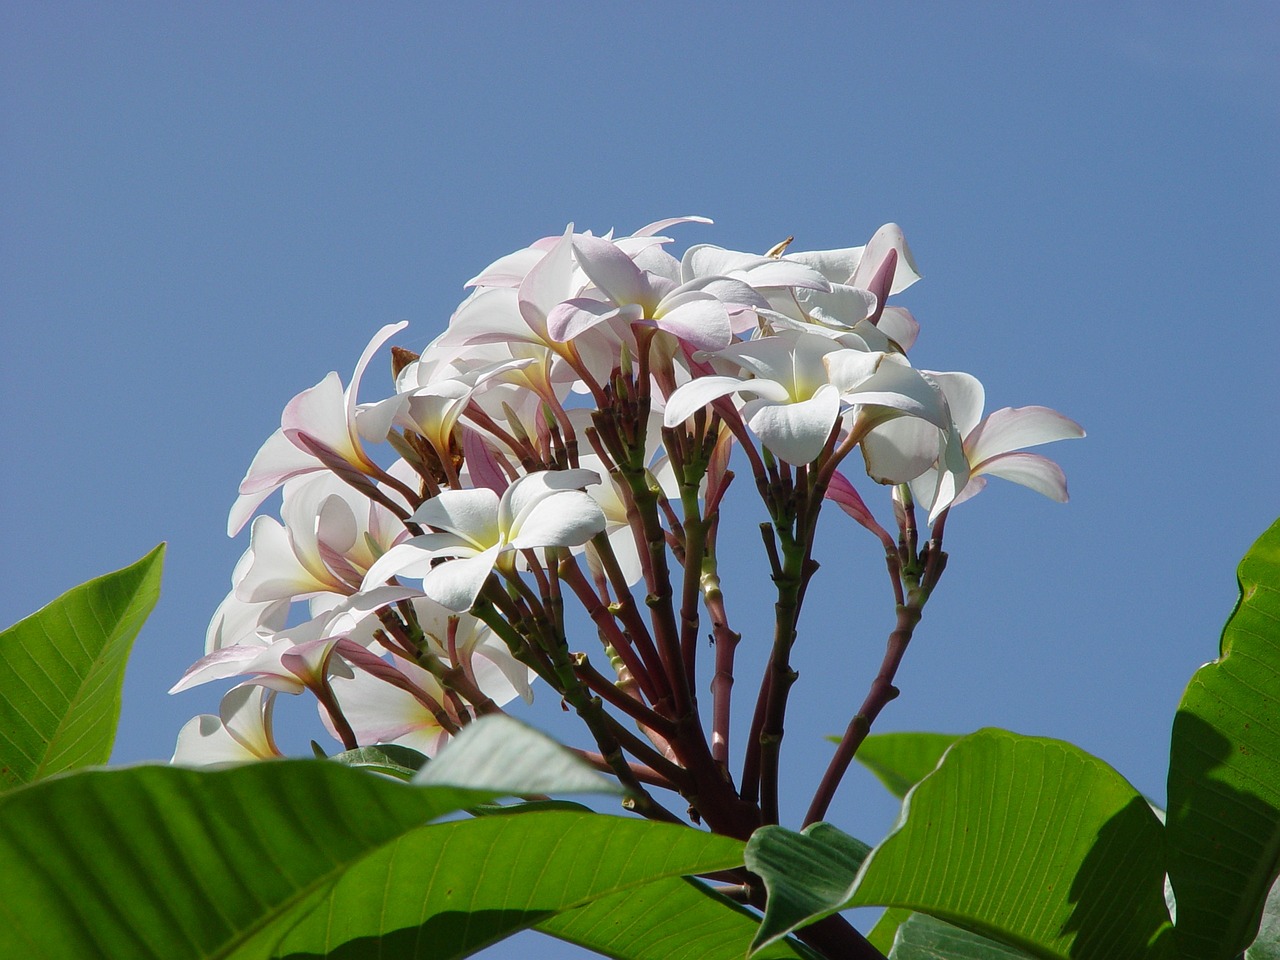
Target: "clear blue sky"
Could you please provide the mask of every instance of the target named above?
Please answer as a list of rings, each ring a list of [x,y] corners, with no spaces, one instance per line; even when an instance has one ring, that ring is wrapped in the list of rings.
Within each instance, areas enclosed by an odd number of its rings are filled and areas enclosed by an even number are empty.
[[[205,625],[246,542],[224,537],[225,515],[246,466],[289,398],[333,369],[347,377],[365,341],[384,322],[411,320],[400,342],[418,348],[442,329],[468,278],[497,256],[573,222],[600,231],[696,212],[718,223],[681,228],[678,239],[759,251],[794,233],[798,250],[860,244],[885,220],[902,223],[926,279],[901,298],[923,324],[916,365],[970,371],[986,384],[989,407],[1048,404],[1081,421],[1090,437],[1045,450],[1068,470],[1073,501],[1062,507],[998,480],[948,522],[949,565],[878,728],[968,731],[988,724],[1075,740],[1161,801],[1171,715],[1191,671],[1211,657],[1235,596],[1234,563],[1280,511],[1279,255],[1280,9],[1274,3],[944,4],[44,4],[0,2],[0,361],[3,365],[3,569],[0,620],[12,622],[75,583],[135,560],[162,538],[170,549],[161,604],[139,639],[127,679],[117,761],[166,758],[185,718],[217,708],[213,687],[171,698],[164,692],[201,652]],[[798,653],[800,676],[784,759],[795,821],[840,731],[874,671],[892,615],[873,542],[832,515]],[[867,774],[852,771],[830,817],[870,842],[885,832],[896,810]],[[727,586],[734,615],[749,624],[763,574],[754,554]],[[528,716],[571,736],[551,696]],[[755,551],[755,513],[742,502],[743,555]],[[289,703],[278,724],[310,723],[310,708]]]

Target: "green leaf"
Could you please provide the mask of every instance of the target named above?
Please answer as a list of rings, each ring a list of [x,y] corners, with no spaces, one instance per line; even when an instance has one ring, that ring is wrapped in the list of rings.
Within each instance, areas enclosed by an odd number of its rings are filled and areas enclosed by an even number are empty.
[[[1254,942],[1245,953],[1245,960],[1280,960],[1280,880],[1277,880],[1272,886],[1265,905],[1258,934]]]
[[[756,830],[746,844],[746,866],[765,881],[767,897],[763,921],[752,946],[753,950],[774,942],[792,931],[838,911],[852,894],[854,878],[871,848],[827,823],[814,823],[799,833],[771,824]]]
[[[906,920],[915,915],[911,910],[903,908],[888,908],[881,916],[875,925],[867,935],[868,941],[879,950],[886,955],[890,952],[898,929]]]
[[[393,744],[379,744],[379,745],[360,747],[339,753],[330,758],[333,762],[386,774],[405,781],[412,780],[428,759],[422,753],[405,746]]]
[[[628,892],[652,880],[735,867],[742,863],[742,842],[682,826],[587,813],[547,810],[422,827],[356,864],[285,938],[276,953],[291,958],[383,956],[443,960],[462,957],[515,932],[604,895]]]
[[[1235,957],[1256,934],[1265,896],[1276,876],[1280,847],[1280,520],[1255,543],[1238,568],[1241,596],[1222,634],[1220,659],[1195,672],[1174,719],[1168,786],[1169,875],[1177,900],[1177,939],[1185,957],[1211,959]]]
[[[902,798],[910,788],[935,768],[943,754],[962,735],[920,732],[895,732],[867,736],[855,755],[855,759],[865,766],[898,798]]]
[[[71,769],[108,762],[118,722],[125,665],[135,637],[158,599],[164,548],[163,543],[133,565],[75,587],[40,610],[0,633],[0,789],[17,786]]]
[[[540,794],[563,792],[623,793],[617,782],[603,775],[551,738],[531,727],[503,714],[495,714],[483,718],[465,727],[453,740],[449,749],[421,769],[414,779],[417,784],[480,787],[507,795]]]
[[[282,931],[276,926],[312,895],[325,889],[355,863],[429,820],[491,797],[487,793],[444,787],[420,789],[322,760],[265,762],[212,772],[153,766],[79,772],[25,786],[0,796],[0,956],[64,960],[69,957],[150,958],[263,957]]]
[[[898,928],[888,960],[1028,960],[1029,954],[924,914],[913,913]]]
[[[743,907],[707,889],[701,882],[685,879],[669,879],[648,884],[633,890],[596,900],[580,908],[562,913],[537,924],[538,931],[620,960],[743,960],[759,928],[759,919]],[[754,955],[754,960],[813,960],[817,955],[801,944],[788,939],[775,942]]]
[[[1109,765],[1068,743],[987,729],[961,739],[948,751],[938,768],[908,793],[898,824],[866,860],[850,906],[897,906],[924,912],[1014,945],[1038,957],[1110,960],[1172,957],[1171,926],[1163,899],[1163,829],[1144,799]]]
[[[150,766],[79,772],[30,784],[0,796],[0,956],[58,960],[69,957],[144,958],[260,958],[352,868],[368,857],[387,852],[435,818],[509,794],[508,783],[485,784],[480,763],[467,784],[415,787],[326,760],[262,762],[213,772]],[[545,738],[505,726],[511,751],[530,743],[531,762],[544,758]],[[579,791],[587,780],[571,769],[562,782],[542,775],[541,785],[556,792]],[[467,770],[461,736],[439,755],[456,770]],[[523,782],[532,772],[514,758],[505,778]]]

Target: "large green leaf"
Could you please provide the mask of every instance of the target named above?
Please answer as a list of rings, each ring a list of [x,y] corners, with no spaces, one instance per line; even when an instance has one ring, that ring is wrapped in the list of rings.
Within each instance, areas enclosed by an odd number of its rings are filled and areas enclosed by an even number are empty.
[[[911,787],[935,768],[943,754],[961,735],[924,732],[894,732],[869,735],[859,747],[854,758],[868,768],[895,796],[902,798]]]
[[[1241,563],[1238,573],[1241,596],[1223,632],[1220,659],[1197,670],[1184,695],[1173,724],[1169,777],[1167,822],[1170,878],[1177,899],[1177,939],[1187,960],[1217,960],[1236,956],[1256,934],[1265,896],[1276,874],[1280,848],[1280,520],[1257,541]]]
[[[712,892],[695,880],[667,879],[597,900],[580,908],[562,913],[537,924],[537,930],[619,960],[744,960],[759,928],[759,918],[744,908]],[[817,956],[802,945],[790,940],[779,940],[757,952],[752,960],[812,960]]]
[[[504,759],[504,782],[490,789],[482,776],[488,757],[469,770],[456,742],[443,752],[459,784],[413,787],[383,776],[324,761],[279,761],[212,771],[141,767],[73,773],[23,786],[0,796],[0,957],[49,958],[255,958],[268,956],[274,944],[356,863],[387,850],[441,815],[510,793],[509,784],[538,773],[546,738],[517,725],[506,727],[507,739],[495,748]],[[584,766],[562,785],[542,779],[542,788],[576,789],[592,783]]]
[[[752,946],[754,950],[780,939],[789,932],[837,912],[852,895],[854,878],[871,848],[827,823],[814,823],[798,833],[776,825],[763,826],[754,832],[746,845],[745,858],[747,867],[764,881],[767,892],[766,908],[760,929]]]
[[[447,960],[465,956],[484,946],[600,896],[628,891],[653,880],[741,866],[742,842],[681,826],[579,812],[547,810],[448,823],[419,828],[355,865],[281,943],[277,954],[293,959],[391,956],[405,960]]]
[[[0,633],[0,789],[21,785],[62,771],[108,762],[119,716],[125,665],[135,637],[158,599],[164,548],[163,543],[133,565],[75,587],[40,610]]]
[[[1028,960],[1029,954],[1017,949],[920,913],[914,913],[898,927],[888,960]]]
[[[1142,797],[1112,768],[1071,744],[988,729],[963,738],[950,749],[937,769],[909,792],[898,824],[866,860],[850,905],[907,906],[1020,947],[1037,957],[1112,960],[1172,957],[1171,927],[1163,899],[1163,828]]]

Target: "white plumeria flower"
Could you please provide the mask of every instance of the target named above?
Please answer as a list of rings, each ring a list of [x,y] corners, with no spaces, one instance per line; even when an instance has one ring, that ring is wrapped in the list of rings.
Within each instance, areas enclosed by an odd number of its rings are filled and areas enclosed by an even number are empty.
[[[179,733],[174,754],[170,762],[175,765],[200,767],[267,759],[283,756],[273,737],[272,718],[276,691],[254,682],[248,682],[235,687],[224,695],[221,702],[219,715],[200,714],[184,725]]]
[[[942,401],[917,372],[891,355],[847,349],[828,337],[796,330],[783,330],[774,336],[737,345],[714,355],[732,362],[754,375],[749,379],[725,376],[701,376],[678,388],[668,400],[664,423],[673,427],[713,400],[732,394],[753,396],[741,408],[748,425],[770,452],[793,464],[809,463],[820,453],[840,414],[842,400],[876,410],[875,417],[914,416],[945,424]]]
[[[669,332],[699,349],[716,350],[728,345],[734,337],[728,308],[717,294],[709,291],[704,280],[677,285],[670,278],[645,272],[615,243],[600,238],[582,236],[574,238],[573,251],[579,265],[605,300],[574,296],[553,307],[547,315],[547,332],[555,341],[573,341],[588,330],[610,321],[651,326]],[[723,279],[752,300],[749,306],[762,298],[743,282]]]
[[[366,416],[358,419],[357,395],[363,374],[374,354],[393,336],[408,325],[404,321],[382,327],[366,347],[355,368],[350,385],[344,390],[337,372],[330,372],[321,382],[297,395],[287,404],[281,418],[281,428],[269,437],[255,456],[239,488],[240,495],[229,514],[228,535],[235,536],[263,501],[290,478],[327,468],[308,447],[309,443],[325,448],[360,472],[377,478],[382,472],[364,451],[363,439],[385,440],[397,409],[395,405],[380,404],[369,410]]]
[[[1029,488],[1059,503],[1068,501],[1066,476],[1057,464],[1041,455],[1019,452],[1025,448],[1059,440],[1085,437],[1085,431],[1079,424],[1056,411],[1042,406],[998,409],[982,419],[985,398],[982,384],[969,374],[956,372],[933,374],[946,396],[955,425],[947,440],[954,465],[935,466],[911,482],[913,494],[920,502],[930,504],[930,522],[945,509],[971,498],[984,489],[987,476],[998,476]]]
[[[360,745],[397,744],[411,748],[432,757],[449,737],[431,708],[405,686],[390,684],[366,671],[357,671],[351,676],[331,680],[331,688],[343,715]],[[406,683],[417,687],[422,694],[438,703],[444,699],[444,689],[429,672],[410,662],[398,659],[397,668],[404,675]],[[340,739],[326,710],[322,706],[319,712],[321,721],[335,739]]]
[[[461,612],[470,609],[493,568],[515,551],[556,546],[579,546],[604,529],[607,521],[596,502],[579,488],[601,481],[598,474],[587,470],[539,471],[516,480],[500,497],[491,489],[447,490],[423,504],[411,519],[438,531],[415,537],[393,547],[371,567],[364,581],[366,590],[399,575],[423,580],[423,593],[452,610]],[[432,563],[439,558],[453,558],[437,565]]]
[[[237,580],[235,595],[239,600],[252,603],[305,598],[322,592],[348,596],[358,591],[366,571],[404,532],[403,524],[381,505],[374,503],[329,472],[295,478],[285,484],[281,514],[284,524],[262,515],[253,522],[247,565]]]

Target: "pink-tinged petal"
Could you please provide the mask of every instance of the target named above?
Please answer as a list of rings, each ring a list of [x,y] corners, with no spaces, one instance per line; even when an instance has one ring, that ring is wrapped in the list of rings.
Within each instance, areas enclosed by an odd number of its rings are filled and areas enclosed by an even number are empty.
[[[753,381],[724,376],[707,376],[692,380],[677,388],[668,399],[663,416],[664,425],[670,428],[681,424],[696,412],[715,400],[738,391]],[[785,399],[785,388],[782,396],[776,399]]]
[[[288,479],[305,472],[321,469],[321,465],[315,457],[298,447],[287,437],[282,429],[278,429],[266,440],[253,459],[239,487],[240,494],[263,493],[263,499]]]
[[[557,305],[548,313],[546,321],[546,333],[550,340],[563,343],[573,340],[592,328],[621,315],[625,312],[631,317],[638,319],[641,311],[634,309],[627,311],[611,303],[585,298],[573,298]]]
[[[529,247],[508,254],[493,262],[477,275],[466,282],[465,287],[481,286],[500,287],[518,287],[529,272],[545,255],[545,251],[533,247]]]
[[[651,284],[655,278],[674,288],[681,283],[680,262],[659,245],[653,244],[637,252],[632,258],[636,266],[651,276]]]
[[[733,333],[727,309],[723,303],[711,294],[698,291],[677,292],[660,303],[653,316],[655,325],[698,349],[714,351],[727,347],[733,341]]]
[[[834,471],[824,496],[837,504],[841,510],[850,516],[863,527],[876,535],[891,553],[897,549],[893,539],[883,527],[878,523],[860,495],[847,478],[838,471]]]
[[[885,306],[877,323],[878,328],[898,345],[904,351],[909,351],[916,341],[920,328],[919,323],[907,309],[897,306]]]
[[[571,285],[573,273],[573,225],[569,224],[562,236],[546,255],[530,270],[519,286],[518,295],[519,312],[533,332],[541,339],[546,340],[548,315],[555,306],[572,295]]]
[[[687,216],[660,220],[646,225],[635,231],[631,236],[642,237],[648,237],[660,233],[670,227],[686,223],[694,223],[710,225],[715,221],[701,216]]]
[[[378,350],[397,333],[408,326],[408,320],[385,325],[373,336],[362,353],[354,369],[351,382],[346,392],[346,423],[353,426],[355,421],[358,393],[365,370]]]
[[[450,560],[433,567],[423,580],[423,591],[428,597],[455,612],[464,612],[470,609],[492,570],[500,551],[500,547],[495,546],[473,557]]]
[[[881,267],[889,251],[895,252],[896,260],[892,285],[889,290],[889,295],[897,295],[922,278],[901,229],[897,224],[889,223],[878,229],[864,249],[856,269],[848,281],[850,285],[869,288],[872,279]]]
[[[897,417],[877,426],[863,439],[860,445],[868,475],[879,483],[888,484],[908,483],[919,477],[937,461],[942,449],[942,434],[938,428],[924,420],[913,417]]]
[[[283,628],[286,622],[290,601],[285,599],[256,603],[243,602],[236,598],[233,590],[216,609],[207,629],[205,652],[210,653],[218,649],[242,643],[265,642],[262,637]],[[246,552],[245,557],[251,559]]]
[[[407,401],[404,395],[396,395],[375,403],[362,405],[357,409],[355,423],[358,435],[361,440],[376,443],[385,442],[395,420],[402,411]]]
[[[320,580],[301,563],[295,553],[286,528],[271,518],[262,516],[256,519],[251,529],[250,552],[253,558],[243,578],[236,586],[236,598],[246,602],[259,603],[268,601],[297,598],[318,592],[334,591],[340,585],[333,579]]]
[[[990,414],[967,436],[965,445],[970,461],[976,466],[996,456],[1015,450],[1059,440],[1085,437],[1085,431],[1078,423],[1049,408],[1040,406],[1029,406],[1018,408],[1003,408]]]
[[[349,679],[331,681],[331,686],[347,721],[361,744],[400,742],[415,732],[430,731],[432,744],[441,731],[429,707],[424,704],[423,699],[442,699],[442,691],[438,683],[428,673],[406,662],[404,668],[408,688],[399,684],[393,685],[369,673],[358,671]]]
[[[750,428],[774,455],[795,465],[807,464],[813,461],[821,451],[839,415],[840,399],[838,391],[827,383],[819,388],[811,398],[800,402],[780,404],[765,400],[753,400],[744,405],[742,413]]]
[[[509,546],[515,549],[527,549],[554,546],[579,546],[606,527],[606,518],[595,500],[586,493],[574,489],[556,493],[542,500],[529,510],[509,532]]]
[[[297,644],[290,649],[280,654],[279,664],[305,686],[310,687],[318,685],[325,677],[328,671],[332,652],[340,638],[331,637]]]
[[[579,235],[573,239],[574,252],[579,266],[595,286],[619,305],[630,304],[639,304],[650,306],[651,289],[643,273],[626,253],[609,241],[594,237]]]
[[[281,419],[281,427],[287,437],[305,452],[309,452],[296,441],[292,434],[305,434],[348,459],[354,454],[346,418],[346,400],[339,375],[331,371],[319,384],[296,395],[285,407]]]
[[[455,534],[481,551],[498,542],[499,530],[497,519],[499,508],[499,497],[493,490],[482,488],[469,490],[448,490],[425,502],[412,516],[412,520],[439,530]]]
[[[265,648],[259,644],[237,644],[217,649],[196,661],[169,690],[168,694],[175,694],[205,683],[238,675],[242,673],[245,666],[259,656]]]
[[[889,295],[898,259],[897,250],[889,249],[885,253],[879,266],[866,285],[866,290],[876,298],[876,308],[868,318],[873,323],[877,322]]]
[[[512,484],[504,494],[499,504],[497,514],[499,527],[508,539],[515,536],[530,513],[544,500],[560,492],[569,491],[600,483],[600,475],[594,471],[583,469],[571,469],[552,471],[541,471],[526,475]]]
[[[975,472],[1000,477],[1027,487],[1057,502],[1068,502],[1067,482],[1064,472],[1056,463],[1040,455],[1025,453],[1005,453],[985,461]]]
[[[501,469],[489,446],[484,440],[480,432],[464,425],[462,429],[462,444],[464,460],[470,481],[474,487],[491,490],[500,497],[509,485],[507,478]]]
[[[961,437],[967,437],[980,421],[985,403],[985,389],[977,378],[962,372],[930,372],[929,376],[939,385],[943,392],[956,430]]]

